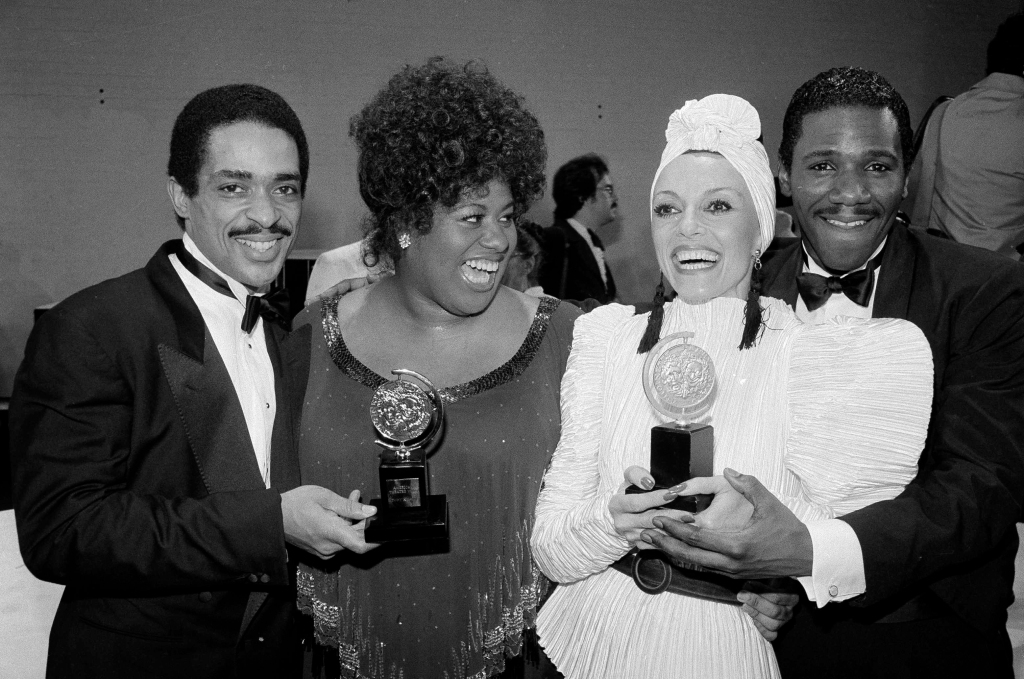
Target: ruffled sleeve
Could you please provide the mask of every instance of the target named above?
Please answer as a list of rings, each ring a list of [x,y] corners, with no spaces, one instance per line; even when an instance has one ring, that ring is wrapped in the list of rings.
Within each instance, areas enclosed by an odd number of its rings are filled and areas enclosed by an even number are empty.
[[[932,352],[922,332],[910,322],[893,319],[867,321],[841,318],[823,325],[798,327],[790,356],[788,389],[789,411],[789,432],[785,465],[799,477],[803,499],[826,510],[827,515],[834,518],[878,501],[895,498],[917,473],[917,463],[925,443],[930,414],[933,385]]]
[[[576,581],[606,568],[630,549],[630,544],[616,532],[607,505],[618,487],[607,484],[602,488],[599,460],[603,437],[602,420],[609,353],[616,348],[616,328],[632,316],[632,307],[609,305],[582,316],[576,321],[572,348],[561,386],[561,435],[539,495],[531,547],[538,566],[552,580],[563,583]]]

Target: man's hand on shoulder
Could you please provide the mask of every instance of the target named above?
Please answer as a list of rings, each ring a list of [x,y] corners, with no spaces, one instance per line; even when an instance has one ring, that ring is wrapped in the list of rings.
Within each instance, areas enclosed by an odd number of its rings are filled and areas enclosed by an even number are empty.
[[[751,579],[810,575],[813,557],[812,541],[806,526],[753,476],[740,474],[727,468],[725,475],[726,485],[715,479],[690,479],[680,495],[712,493],[715,497],[710,507],[697,515],[692,523],[660,517],[652,521],[660,530],[645,530],[641,538],[679,561],[698,564],[712,571],[736,578]]]
[[[372,284],[390,275],[390,272],[383,272],[379,273],[368,273],[366,277],[362,278],[353,278],[342,280],[318,295],[308,298],[305,302],[306,306],[339,295],[343,296],[355,290]]]
[[[365,543],[363,533],[365,519],[376,514],[376,507],[359,503],[360,491],[354,490],[347,499],[319,486],[307,485],[282,493],[281,502],[286,541],[325,560],[343,549],[363,554],[378,545]]]

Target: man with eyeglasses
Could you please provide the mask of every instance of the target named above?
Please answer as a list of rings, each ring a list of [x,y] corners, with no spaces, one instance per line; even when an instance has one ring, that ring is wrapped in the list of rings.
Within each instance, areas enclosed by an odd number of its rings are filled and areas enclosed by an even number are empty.
[[[605,260],[604,249],[596,231],[611,224],[618,218],[617,201],[611,176],[604,160],[596,154],[590,153],[571,160],[558,169],[553,179],[552,194],[556,205],[553,224],[544,230],[544,257],[539,276],[540,283],[546,293],[562,299],[579,300],[593,299],[603,305],[616,300],[616,289],[614,280]]]

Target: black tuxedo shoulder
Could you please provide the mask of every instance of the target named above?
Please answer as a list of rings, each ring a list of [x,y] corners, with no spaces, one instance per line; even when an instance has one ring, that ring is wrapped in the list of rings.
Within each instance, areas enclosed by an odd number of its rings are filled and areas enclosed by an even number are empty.
[[[944,270],[945,277],[962,285],[974,284],[981,285],[995,278],[1003,278],[1024,285],[1024,265],[991,251],[910,229],[907,233],[909,243],[918,251],[919,260],[928,266]]]
[[[88,287],[68,297],[41,316],[34,329],[41,332],[69,323],[77,324],[101,343],[112,342],[120,345],[129,337],[137,339],[141,336],[152,334],[165,336],[174,330],[174,320],[168,311],[167,304],[153,284],[145,269],[137,269],[121,276],[109,279]]]
[[[769,246],[761,256],[762,262],[766,263],[780,257],[783,257],[788,254],[794,249],[800,247],[801,239],[798,237],[777,237],[772,240]]]

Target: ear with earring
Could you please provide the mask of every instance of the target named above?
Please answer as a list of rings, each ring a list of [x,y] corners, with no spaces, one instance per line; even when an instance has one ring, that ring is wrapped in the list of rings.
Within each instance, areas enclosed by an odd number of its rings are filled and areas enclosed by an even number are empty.
[[[761,269],[762,263],[760,258],[761,250],[757,248],[752,256],[753,263],[750,281],[750,287],[745,308],[744,329],[740,346],[740,350],[752,348],[755,344],[763,324],[762,311],[760,303],[760,295],[762,283]]]
[[[399,247],[403,250],[408,248],[411,244],[411,237],[408,232],[404,232],[398,235],[398,241]]]

